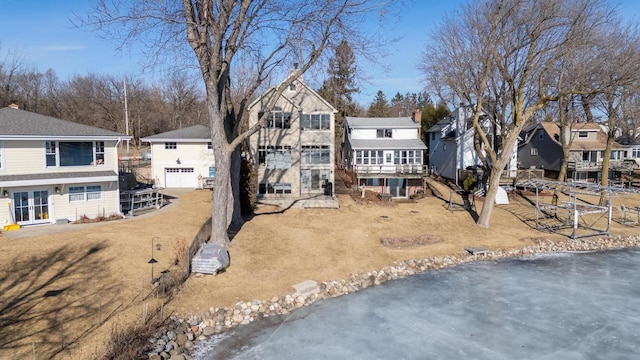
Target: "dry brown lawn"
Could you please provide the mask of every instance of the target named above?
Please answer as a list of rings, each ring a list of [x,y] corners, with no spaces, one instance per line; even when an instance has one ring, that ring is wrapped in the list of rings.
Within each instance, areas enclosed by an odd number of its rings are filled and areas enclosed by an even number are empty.
[[[63,225],[67,231],[56,232],[58,225],[50,225],[52,231],[47,235],[14,237],[7,233],[0,237],[0,250],[3,254],[0,268],[0,359],[26,358],[92,359],[98,357],[110,332],[141,320],[147,306],[150,312],[160,301],[147,295],[152,291],[150,258],[153,245],[160,244],[160,250],[154,249],[155,273],[171,267],[174,256],[173,244],[192,238],[210,215],[211,193],[198,190],[179,194],[179,198],[163,209],[132,219],[85,225]],[[211,307],[233,306],[237,301],[265,300],[294,292],[292,285],[308,279],[326,281],[346,278],[349,274],[379,269],[397,260],[464,253],[464,247],[510,248],[531,245],[534,237],[559,237],[532,229],[533,206],[521,197],[513,198],[511,205],[495,207],[490,229],[478,227],[467,211],[447,211],[448,188],[431,181],[436,197],[426,197],[415,202],[382,204],[355,202],[350,195],[339,195],[340,209],[284,209],[262,205],[258,207],[256,214],[236,235],[229,250],[231,265],[225,272],[216,276],[191,276],[178,294],[163,310],[165,315],[171,313],[182,315],[203,313]],[[438,239],[418,246],[395,248],[383,246],[380,239]],[[613,224],[612,235],[638,234],[638,228]],[[640,205],[640,196],[615,198],[629,207]],[[29,228],[16,232],[28,235]]]

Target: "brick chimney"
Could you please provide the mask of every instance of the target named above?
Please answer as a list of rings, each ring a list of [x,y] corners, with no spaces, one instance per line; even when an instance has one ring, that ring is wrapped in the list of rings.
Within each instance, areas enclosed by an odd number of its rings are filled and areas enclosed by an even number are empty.
[[[9,105],[9,108],[15,109],[19,109],[19,104],[18,106],[17,102],[18,101],[12,100]]]
[[[416,108],[413,113],[412,116],[413,121],[417,123],[421,123],[421,110],[417,108]]]

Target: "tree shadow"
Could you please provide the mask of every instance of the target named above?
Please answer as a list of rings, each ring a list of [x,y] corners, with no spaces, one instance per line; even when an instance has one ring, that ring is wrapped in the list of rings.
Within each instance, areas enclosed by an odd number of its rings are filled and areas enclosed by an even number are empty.
[[[14,259],[10,263],[0,267],[0,357],[18,358],[29,355],[35,358],[51,358],[71,347],[98,327],[113,315],[116,290],[114,285],[108,281],[108,260],[101,254],[106,247],[105,243],[97,243],[85,250],[64,246],[46,254]]]

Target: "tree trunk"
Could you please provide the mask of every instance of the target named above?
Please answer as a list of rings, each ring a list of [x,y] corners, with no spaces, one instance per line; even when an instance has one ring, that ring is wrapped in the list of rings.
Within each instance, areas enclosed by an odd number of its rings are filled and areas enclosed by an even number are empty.
[[[604,152],[602,165],[601,170],[601,183],[602,187],[608,187],[608,174],[610,166],[610,160],[614,139],[611,133],[608,135],[606,147]],[[605,206],[608,198],[606,189],[601,192],[599,202],[599,206]]]
[[[221,113],[216,108],[216,106],[208,102],[209,111],[213,151],[216,167],[216,175],[214,178],[213,197],[212,216],[212,231],[210,241],[225,247],[229,245],[228,229],[229,221],[228,204],[234,199],[230,199],[231,177],[231,154],[225,134],[224,127],[224,123],[220,117]]]
[[[230,228],[236,230],[241,228],[244,223],[244,220],[242,216],[242,212],[240,194],[241,160],[241,147],[238,147],[231,152],[231,178],[230,176],[231,183],[231,192],[233,207],[232,207]]]

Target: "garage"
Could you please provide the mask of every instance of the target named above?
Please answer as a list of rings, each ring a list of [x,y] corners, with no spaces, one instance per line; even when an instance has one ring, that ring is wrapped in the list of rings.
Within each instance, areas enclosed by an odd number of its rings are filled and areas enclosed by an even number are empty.
[[[197,179],[195,175],[194,168],[165,168],[165,188],[197,188]]]

